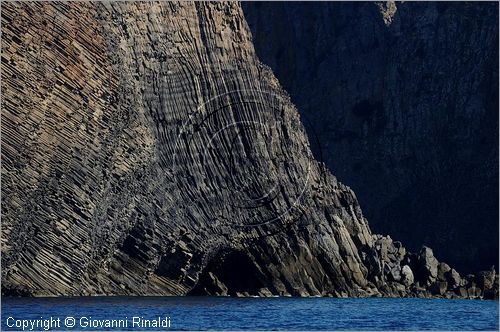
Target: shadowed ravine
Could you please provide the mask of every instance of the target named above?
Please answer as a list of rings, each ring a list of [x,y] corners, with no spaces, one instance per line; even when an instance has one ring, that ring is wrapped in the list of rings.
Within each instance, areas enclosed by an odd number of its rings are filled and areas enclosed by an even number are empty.
[[[428,247],[415,254],[407,253],[402,244],[372,233],[352,190],[341,183],[313,157],[298,112],[270,69],[258,61],[239,3],[44,3],[2,3],[2,294],[7,295],[202,295],[385,296],[495,297],[498,293],[498,278],[493,270],[464,278],[444,263],[440,264]]]

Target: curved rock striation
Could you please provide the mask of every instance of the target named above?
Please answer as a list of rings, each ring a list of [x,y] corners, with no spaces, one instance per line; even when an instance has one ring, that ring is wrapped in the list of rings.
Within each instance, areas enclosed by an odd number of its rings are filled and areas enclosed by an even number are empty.
[[[437,276],[410,282],[409,274],[422,264],[398,264],[408,256],[400,245],[397,257],[371,233],[354,193],[341,183],[313,158],[299,115],[269,68],[257,61],[248,28],[238,3],[65,3],[2,3],[2,294],[7,295],[238,295],[411,296],[418,281],[426,292]],[[389,280],[387,270],[396,275],[399,268],[406,277]],[[481,283],[483,288],[494,288],[495,280]]]

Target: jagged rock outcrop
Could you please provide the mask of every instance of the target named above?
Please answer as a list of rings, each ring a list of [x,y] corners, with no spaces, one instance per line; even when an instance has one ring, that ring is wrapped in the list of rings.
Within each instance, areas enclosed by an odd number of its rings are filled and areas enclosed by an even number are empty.
[[[473,275],[468,275],[462,278],[457,271],[444,262],[439,262],[432,249],[423,246],[418,253],[407,252],[399,241],[393,241],[389,236],[373,235],[375,256],[378,260],[379,267],[371,271],[382,271],[380,280],[380,275],[374,277],[380,291],[384,296],[403,297],[421,297],[464,298],[471,298],[498,299],[498,275],[494,269],[487,271],[480,271],[477,276]]]
[[[146,2],[142,3],[86,3],[14,2],[2,4],[2,293],[6,295],[184,295],[188,294],[251,295],[410,296],[412,291],[408,268],[399,273],[400,262],[410,256],[401,245],[386,238],[372,235],[354,193],[313,158],[298,113],[269,68],[258,62],[239,3]]]
[[[443,259],[462,271],[474,271],[498,264],[498,108],[498,3],[392,2],[319,2],[315,3],[243,2],[243,10],[252,32],[257,54],[262,62],[270,66],[300,112],[316,157],[324,161],[332,172],[355,191],[372,228],[384,234],[390,234],[404,243],[415,252],[423,243],[435,249]]]

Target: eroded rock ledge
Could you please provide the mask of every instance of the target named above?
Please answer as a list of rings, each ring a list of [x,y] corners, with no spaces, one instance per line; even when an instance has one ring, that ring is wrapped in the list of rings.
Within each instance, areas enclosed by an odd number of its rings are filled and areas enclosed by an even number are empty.
[[[245,295],[399,296],[428,295],[471,297],[497,295],[498,278],[485,272],[477,278],[462,279],[444,265],[438,265],[429,248],[416,255],[405,253],[402,245],[387,238],[372,235],[354,193],[313,158],[296,109],[271,72],[256,59],[249,31],[238,3],[29,3],[2,3],[2,294],[7,295],[186,295],[190,294]]]

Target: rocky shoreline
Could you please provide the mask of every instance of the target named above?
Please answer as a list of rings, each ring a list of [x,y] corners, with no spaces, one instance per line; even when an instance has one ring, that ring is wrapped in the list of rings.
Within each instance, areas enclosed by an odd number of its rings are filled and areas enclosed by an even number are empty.
[[[433,250],[425,246],[417,253],[408,253],[399,241],[394,241],[388,236],[374,235],[376,251],[381,263],[377,268],[381,270],[385,278],[386,283],[378,286],[384,296],[398,297],[438,298],[455,299],[477,299],[498,300],[499,277],[494,268],[487,271],[479,271],[477,275],[469,274],[462,276],[454,269],[444,262],[439,262],[434,255]]]
[[[492,271],[464,277],[436,259],[428,247],[415,254],[407,253],[402,244],[372,233],[355,194],[314,158],[298,112],[272,71],[259,61],[239,2],[120,2],[103,3],[11,2],[2,4],[2,284],[3,296],[173,296],[196,295],[244,296],[425,297],[498,298],[498,276]]]
[[[462,277],[457,271],[444,262],[439,262],[434,255],[432,249],[424,246],[418,253],[408,253],[399,241],[393,241],[389,236],[373,235],[374,243],[372,262],[376,265],[372,267],[373,281],[368,283],[365,288],[355,290],[350,296],[346,293],[326,294],[322,296],[332,296],[345,298],[354,296],[362,298],[371,297],[402,298],[417,298],[495,300],[499,300],[499,277],[494,268],[486,271],[479,271],[477,275],[469,274]],[[30,290],[19,286],[10,288],[2,286],[2,296],[13,297],[37,297]],[[216,287],[206,288],[199,295],[222,296],[229,296],[227,287],[220,282],[215,275],[212,275]],[[240,297],[274,297],[279,296],[267,290],[260,289],[258,293],[236,292],[233,296]],[[94,294],[91,296],[112,296],[116,294]],[[280,296],[293,296],[288,294]]]

